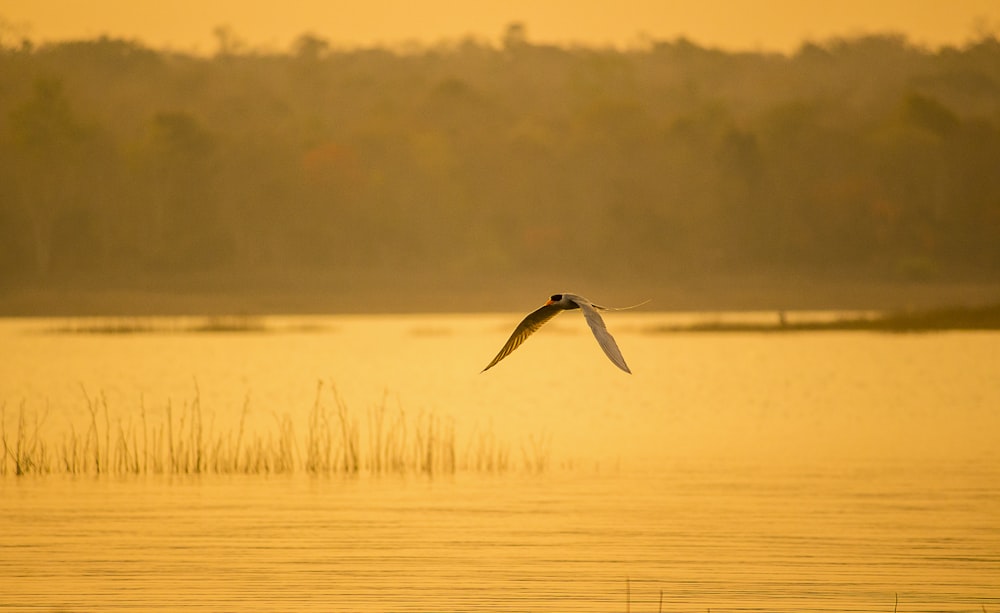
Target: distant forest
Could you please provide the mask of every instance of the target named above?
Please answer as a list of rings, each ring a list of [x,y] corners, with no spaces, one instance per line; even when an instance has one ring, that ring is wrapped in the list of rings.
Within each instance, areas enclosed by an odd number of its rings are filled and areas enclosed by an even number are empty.
[[[0,292],[59,287],[128,288],[169,291],[280,291],[333,280],[360,291],[369,283],[390,283],[407,292],[532,274],[657,285],[691,277],[788,276],[850,280],[1000,282],[1000,40],[986,34],[960,48],[925,49],[887,34],[803,44],[795,54],[733,53],[698,46],[686,40],[656,41],[628,50],[532,44],[519,24],[512,24],[498,43],[468,40],[410,49],[341,49],[308,33],[281,53],[247,49],[220,35],[220,49],[210,57],[149,48],[134,41],[105,38],[36,46],[29,43],[0,47]]]

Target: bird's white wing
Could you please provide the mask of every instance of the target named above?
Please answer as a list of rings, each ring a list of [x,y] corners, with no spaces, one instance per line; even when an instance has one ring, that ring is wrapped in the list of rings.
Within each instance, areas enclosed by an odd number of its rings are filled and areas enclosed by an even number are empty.
[[[608,332],[604,322],[597,310],[589,301],[583,300],[578,300],[577,303],[580,307],[597,341],[606,355],[614,364],[627,373],[631,373],[612,335]]]
[[[561,311],[561,307],[553,305],[545,305],[527,315],[515,329],[508,340],[496,356],[482,372],[484,372],[492,367],[513,351],[544,324]]]

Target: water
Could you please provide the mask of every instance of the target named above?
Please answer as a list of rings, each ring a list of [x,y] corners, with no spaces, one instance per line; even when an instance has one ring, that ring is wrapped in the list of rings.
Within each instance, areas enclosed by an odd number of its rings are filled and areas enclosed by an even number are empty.
[[[384,403],[411,416],[434,414],[453,423],[459,450],[485,432],[508,445],[514,466],[502,473],[311,476],[303,471],[280,475],[0,476],[0,609],[56,611],[154,610],[491,611],[891,611],[930,611],[1000,610],[1000,334],[653,334],[667,315],[627,313],[606,318],[635,374],[623,374],[606,361],[579,317],[565,313],[487,374],[480,374],[518,320],[517,315],[366,317],[267,320],[271,333],[57,335],[38,333],[66,321],[0,321],[0,343],[8,356],[0,368],[0,396],[10,439],[20,410],[44,415],[43,432],[55,441],[73,424],[81,432],[90,421],[86,398],[104,394],[111,423],[137,423],[139,406],[151,422],[163,419],[169,403],[177,414],[196,397],[217,432],[231,431],[248,405],[252,430],[265,433],[275,428],[275,413],[287,413],[301,437],[321,380],[320,402],[330,404],[331,387],[361,413]],[[542,473],[526,470],[519,459],[540,443],[548,463]]]

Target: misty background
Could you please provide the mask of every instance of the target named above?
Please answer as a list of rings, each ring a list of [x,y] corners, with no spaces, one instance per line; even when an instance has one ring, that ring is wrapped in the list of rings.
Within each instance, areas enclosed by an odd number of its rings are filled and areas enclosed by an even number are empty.
[[[304,33],[286,52],[253,50],[226,28],[217,29],[218,52],[208,57],[150,48],[134,41],[105,38],[48,44],[6,41],[0,52],[0,312],[11,314],[134,313],[199,310],[294,312],[524,309],[554,291],[576,290],[599,302],[624,304],[653,297],[657,308],[854,308],[996,299],[1000,290],[1000,40],[988,33],[960,48],[925,49],[892,34],[805,43],[794,55],[718,51],[682,39],[646,42],[628,50],[532,44],[523,25],[514,23],[496,44],[473,39],[426,46],[340,50],[320,37]]]

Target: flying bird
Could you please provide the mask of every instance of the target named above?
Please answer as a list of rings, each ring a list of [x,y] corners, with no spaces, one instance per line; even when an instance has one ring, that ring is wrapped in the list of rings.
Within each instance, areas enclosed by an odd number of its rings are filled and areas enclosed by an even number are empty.
[[[631,373],[613,337],[607,330],[598,310],[622,310],[636,307],[646,303],[623,308],[610,308],[597,305],[582,296],[569,293],[553,294],[544,305],[526,316],[515,329],[506,343],[499,352],[482,372],[488,370],[516,349],[532,334],[561,311],[576,309],[581,309],[599,345],[610,360],[618,367],[627,373]]]

